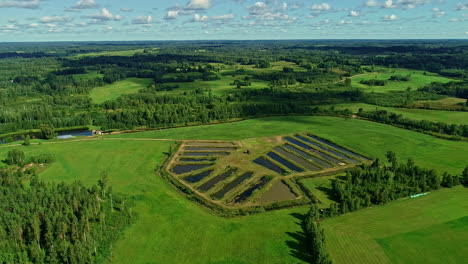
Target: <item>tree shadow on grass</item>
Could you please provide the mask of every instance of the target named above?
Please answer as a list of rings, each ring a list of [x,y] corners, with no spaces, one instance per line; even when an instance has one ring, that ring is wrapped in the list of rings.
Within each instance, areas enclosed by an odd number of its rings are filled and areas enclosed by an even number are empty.
[[[286,241],[286,245],[289,247],[291,256],[292,256],[300,260],[305,262],[310,263],[310,256],[307,251],[305,246],[306,242],[306,239],[305,234],[303,231],[302,222],[305,216],[306,215],[295,213],[290,214],[290,215],[297,219],[296,224],[300,226],[301,226],[301,231],[293,232],[286,232],[286,233],[290,238],[291,239]]]

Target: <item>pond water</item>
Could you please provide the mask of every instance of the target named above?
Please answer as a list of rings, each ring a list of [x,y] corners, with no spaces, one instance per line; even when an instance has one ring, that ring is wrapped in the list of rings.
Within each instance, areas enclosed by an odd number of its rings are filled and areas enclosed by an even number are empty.
[[[298,146],[302,147],[306,149],[310,152],[323,158],[326,159],[326,160],[338,165],[343,163],[343,162],[327,154],[314,149],[311,147],[295,139],[286,137],[286,140],[297,146]]]
[[[190,146],[207,147],[233,147],[234,145],[233,143],[227,142],[186,142],[185,145]]]
[[[86,129],[80,129],[78,130],[66,130],[57,132],[57,138],[59,139],[63,139],[70,138],[78,136],[92,136],[93,134],[94,133],[90,130]]]
[[[190,183],[194,183],[198,182],[203,179],[210,175],[213,170],[209,170],[207,171],[206,171],[199,173],[195,175],[189,176],[184,178],[184,180]]]
[[[214,165],[212,164],[189,164],[187,165],[177,165],[173,167],[172,171],[177,174],[183,174],[194,171],[209,167],[210,166]]]
[[[210,161],[214,162],[215,160],[216,159],[202,158],[198,158],[200,159],[194,158],[180,158],[179,161],[182,162],[197,162]]]
[[[229,169],[229,170],[216,176],[209,180],[205,183],[201,185],[198,189],[204,192],[208,191],[218,183],[231,176],[235,171],[234,169]]]
[[[255,163],[266,168],[271,170],[280,174],[284,174],[285,172],[283,169],[278,166],[267,159],[263,157],[261,157],[253,161]]]
[[[305,137],[299,135],[295,137],[298,138],[315,146],[321,149],[329,152],[333,154],[350,162],[355,163],[359,163],[359,162],[346,156],[343,154],[330,148],[328,148],[309,139]]]
[[[221,152],[185,152],[180,155],[185,156],[224,156],[229,155],[229,153]]]
[[[333,165],[322,160],[299,149],[291,145],[287,144],[283,146],[292,151],[293,151],[304,158],[312,161],[313,163],[317,164],[323,168],[333,168]]]
[[[272,149],[279,154],[295,162],[306,169],[312,171],[317,171],[321,170],[320,168],[314,165],[307,160],[303,158],[291,153],[280,147],[276,147]]]
[[[188,151],[234,151],[237,149],[233,147],[185,147],[184,149]]]
[[[293,164],[284,158],[273,152],[269,152],[268,154],[267,152],[267,156],[280,163],[288,168],[293,171],[299,172],[303,172],[304,170]]]
[[[281,181],[278,181],[267,191],[259,198],[259,202],[263,203],[279,201],[296,199],[296,197],[289,187]]]
[[[233,202],[236,203],[240,203],[244,201],[251,196],[254,191],[261,188],[262,187],[267,183],[268,183],[270,179],[266,177],[262,177],[259,182],[258,182],[254,185],[245,191],[235,198]]]
[[[349,151],[348,150],[331,143],[326,141],[322,139],[309,134],[307,136],[329,146],[339,150],[349,155],[360,158],[364,160],[370,161],[369,160],[369,159],[353,152]]]
[[[222,189],[212,196],[219,200],[220,199],[224,197],[224,195],[233,189],[246,180],[250,178],[253,174],[252,172],[247,172],[240,176],[235,179],[229,183],[225,185]]]

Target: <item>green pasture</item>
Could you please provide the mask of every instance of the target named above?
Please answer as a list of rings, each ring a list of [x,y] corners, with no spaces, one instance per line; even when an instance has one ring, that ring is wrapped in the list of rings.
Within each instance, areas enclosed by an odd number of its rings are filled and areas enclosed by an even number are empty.
[[[0,160],[5,159],[8,151],[14,148],[24,150],[27,156],[43,153],[54,153],[58,159],[39,175],[44,180],[58,182],[82,181],[86,184],[96,184],[102,171],[106,171],[114,191],[133,195],[136,201],[134,211],[137,215],[135,223],[125,231],[123,238],[113,247],[114,263],[213,263],[239,264],[250,263],[305,263],[294,253],[298,248],[297,233],[300,229],[298,215],[307,212],[307,206],[230,219],[215,216],[183,197],[170,185],[153,172],[162,162],[164,154],[173,145],[174,141],[134,140],[163,138],[174,139],[216,139],[235,140],[247,138],[269,136],[304,131],[308,131],[360,152],[383,158],[386,150],[394,150],[401,158],[414,157],[418,164],[429,167],[459,173],[468,163],[468,143],[442,140],[418,133],[371,122],[327,117],[299,117],[274,117],[254,119],[235,123],[172,129],[158,131],[106,136],[99,140],[59,143],[11,147],[0,147]],[[324,221],[322,226],[326,229],[330,253],[337,263],[386,263],[390,260],[386,253],[397,249],[392,239],[387,240],[388,249],[382,246],[375,240],[424,229],[466,216],[467,208],[466,200],[467,190],[457,186],[457,189],[436,191],[424,197],[397,201],[385,206],[367,209]],[[320,186],[327,183],[318,179],[308,187]],[[414,260],[409,251],[403,258]],[[434,250],[434,258],[444,257]]]
[[[335,105],[335,109],[349,109],[354,112],[358,112],[359,108],[363,108],[365,110],[384,110],[396,113],[401,114],[405,117],[416,120],[424,120],[436,122],[441,122],[453,124],[461,124],[468,125],[468,112],[454,111],[431,110],[419,109],[396,108],[390,107],[384,107],[373,105],[361,103],[357,103],[353,104],[341,104]]]
[[[352,78],[352,86],[356,88],[361,88],[369,92],[378,92],[382,93],[390,91],[404,91],[409,87],[413,90],[420,88],[433,82],[437,82],[446,83],[454,80],[443,77],[437,75],[433,73],[427,73],[424,76],[424,71],[405,69],[378,68],[375,73],[371,73],[365,74]],[[361,81],[366,80],[374,80],[372,79],[381,80],[388,80],[387,84],[384,86],[370,86],[360,83]],[[412,75],[410,81],[390,81],[389,78],[393,75],[400,75],[404,76],[408,75]]]
[[[468,212],[468,189],[459,186],[452,189],[445,189],[429,193],[428,195],[413,199],[408,198],[393,202],[386,205],[369,208],[337,217],[325,220],[322,224],[326,232],[328,249],[335,263],[421,263],[464,263],[468,257],[468,248],[466,242],[468,238],[468,224],[467,220]]]
[[[290,248],[286,241],[296,241],[287,232],[296,232],[300,230],[297,219],[290,214],[295,212],[305,213],[306,208],[276,211],[252,216],[229,219],[219,217],[205,211],[197,205],[181,196],[171,185],[154,173],[154,169],[160,165],[172,142],[150,141],[100,140],[53,144],[45,144],[19,148],[29,155],[43,153],[54,153],[58,160],[39,175],[44,180],[58,182],[67,182],[80,181],[86,184],[96,184],[102,171],[107,171],[109,176],[109,185],[113,186],[113,191],[134,195],[137,204],[133,210],[137,215],[136,222],[125,232],[124,236],[113,248],[114,259],[112,263],[133,264],[163,263],[197,263],[201,264],[212,263],[304,263],[290,254]],[[4,159],[9,148],[0,148],[0,159]]]
[[[144,51],[144,49],[136,49],[132,50],[112,51],[95,52],[79,54],[72,57],[75,58],[89,57],[106,56],[121,56],[130,57],[136,54],[136,53],[140,53]]]
[[[151,83],[151,79],[135,78],[127,78],[127,79],[120,81],[114,83],[100,87],[95,88],[91,91],[90,96],[95,103],[102,103],[109,100],[113,100],[117,98],[122,95],[130,94],[138,92],[140,89],[145,88]]]
[[[200,126],[179,128],[137,133],[110,135],[111,138],[155,138],[190,139],[236,140],[257,137],[264,137],[299,132],[309,132],[325,138],[364,154],[384,159],[387,151],[394,151],[401,159],[414,158],[417,164],[442,171],[447,171],[459,173],[468,165],[468,142],[451,141],[437,138],[427,135],[382,124],[360,120],[329,117],[305,116],[291,116],[287,117],[273,117],[253,119],[239,122],[221,124],[209,126]]]
[[[337,176],[324,176],[326,177],[322,177],[310,178],[302,180],[302,182],[307,189],[320,201],[319,207],[322,208],[328,208],[333,202],[327,194],[326,191],[327,189],[331,189],[332,184],[331,180],[335,178]]]

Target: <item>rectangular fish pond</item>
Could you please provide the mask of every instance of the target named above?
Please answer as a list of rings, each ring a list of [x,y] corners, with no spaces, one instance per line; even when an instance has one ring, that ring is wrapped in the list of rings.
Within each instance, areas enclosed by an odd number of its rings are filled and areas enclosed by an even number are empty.
[[[238,196],[234,198],[233,202],[236,203],[240,203],[244,201],[251,196],[253,192],[259,189],[269,182],[271,179],[267,177],[262,177],[260,180],[251,187],[242,193]]]
[[[327,154],[314,149],[311,147],[301,142],[300,141],[290,137],[285,137],[286,140],[295,145],[303,148],[314,154],[318,155],[326,160],[338,165],[342,163],[344,163],[343,162]]]
[[[308,160],[304,159],[303,158],[291,153],[280,147],[276,147],[272,149],[277,153],[295,162],[304,168],[311,171],[317,171],[321,170],[319,167],[309,162]]]
[[[172,168],[172,171],[177,174],[179,175],[206,168],[214,165],[212,164],[186,164],[182,165],[177,165]]]
[[[338,146],[322,139],[312,135],[308,134],[307,136],[313,139],[326,145],[336,149],[349,155],[353,157],[356,157],[364,160],[369,161],[369,159],[363,156]]]
[[[343,154],[330,148],[328,148],[311,140],[303,136],[299,136],[299,135],[295,137],[306,142],[319,148],[335,155],[347,161],[354,163],[359,163],[359,162],[346,156]]]
[[[214,170],[208,170],[197,174],[189,176],[184,178],[184,180],[190,183],[196,183],[209,176],[213,171]]]
[[[206,192],[208,191],[218,183],[226,179],[232,175],[235,171],[234,169],[230,169],[225,172],[218,175],[209,180],[197,188],[201,191]]]
[[[209,152],[218,151],[234,151],[237,149],[233,147],[185,147],[184,149],[187,151],[205,151]]]
[[[253,172],[247,172],[242,175],[238,177],[229,183],[227,184],[220,190],[212,196],[218,200],[223,198],[226,193],[227,193],[239,185],[246,180],[250,178],[253,174]]]
[[[322,167],[323,168],[333,168],[333,165],[305,152],[291,145],[287,144],[283,146],[285,148],[292,151],[296,153],[302,157],[306,159],[310,160],[314,163]]]
[[[279,174],[283,174],[287,172],[281,168],[264,157],[260,157],[253,161],[255,163],[266,168],[278,173]]]
[[[293,164],[284,158],[273,152],[269,152],[268,151],[267,156],[278,162],[289,169],[293,171],[299,172],[303,172],[304,170]]]
[[[229,155],[229,153],[223,152],[184,152],[180,155],[185,156],[203,156],[201,157],[210,156],[225,156]]]

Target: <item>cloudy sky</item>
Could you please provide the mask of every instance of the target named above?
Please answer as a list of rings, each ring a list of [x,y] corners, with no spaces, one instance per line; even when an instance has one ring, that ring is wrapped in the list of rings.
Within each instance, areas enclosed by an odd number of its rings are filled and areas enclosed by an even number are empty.
[[[239,0],[124,0],[0,0],[0,41],[54,41],[77,40],[164,40],[207,39],[374,39],[417,38],[445,39],[449,38],[468,39],[468,0],[305,0],[265,0],[261,1]]]

